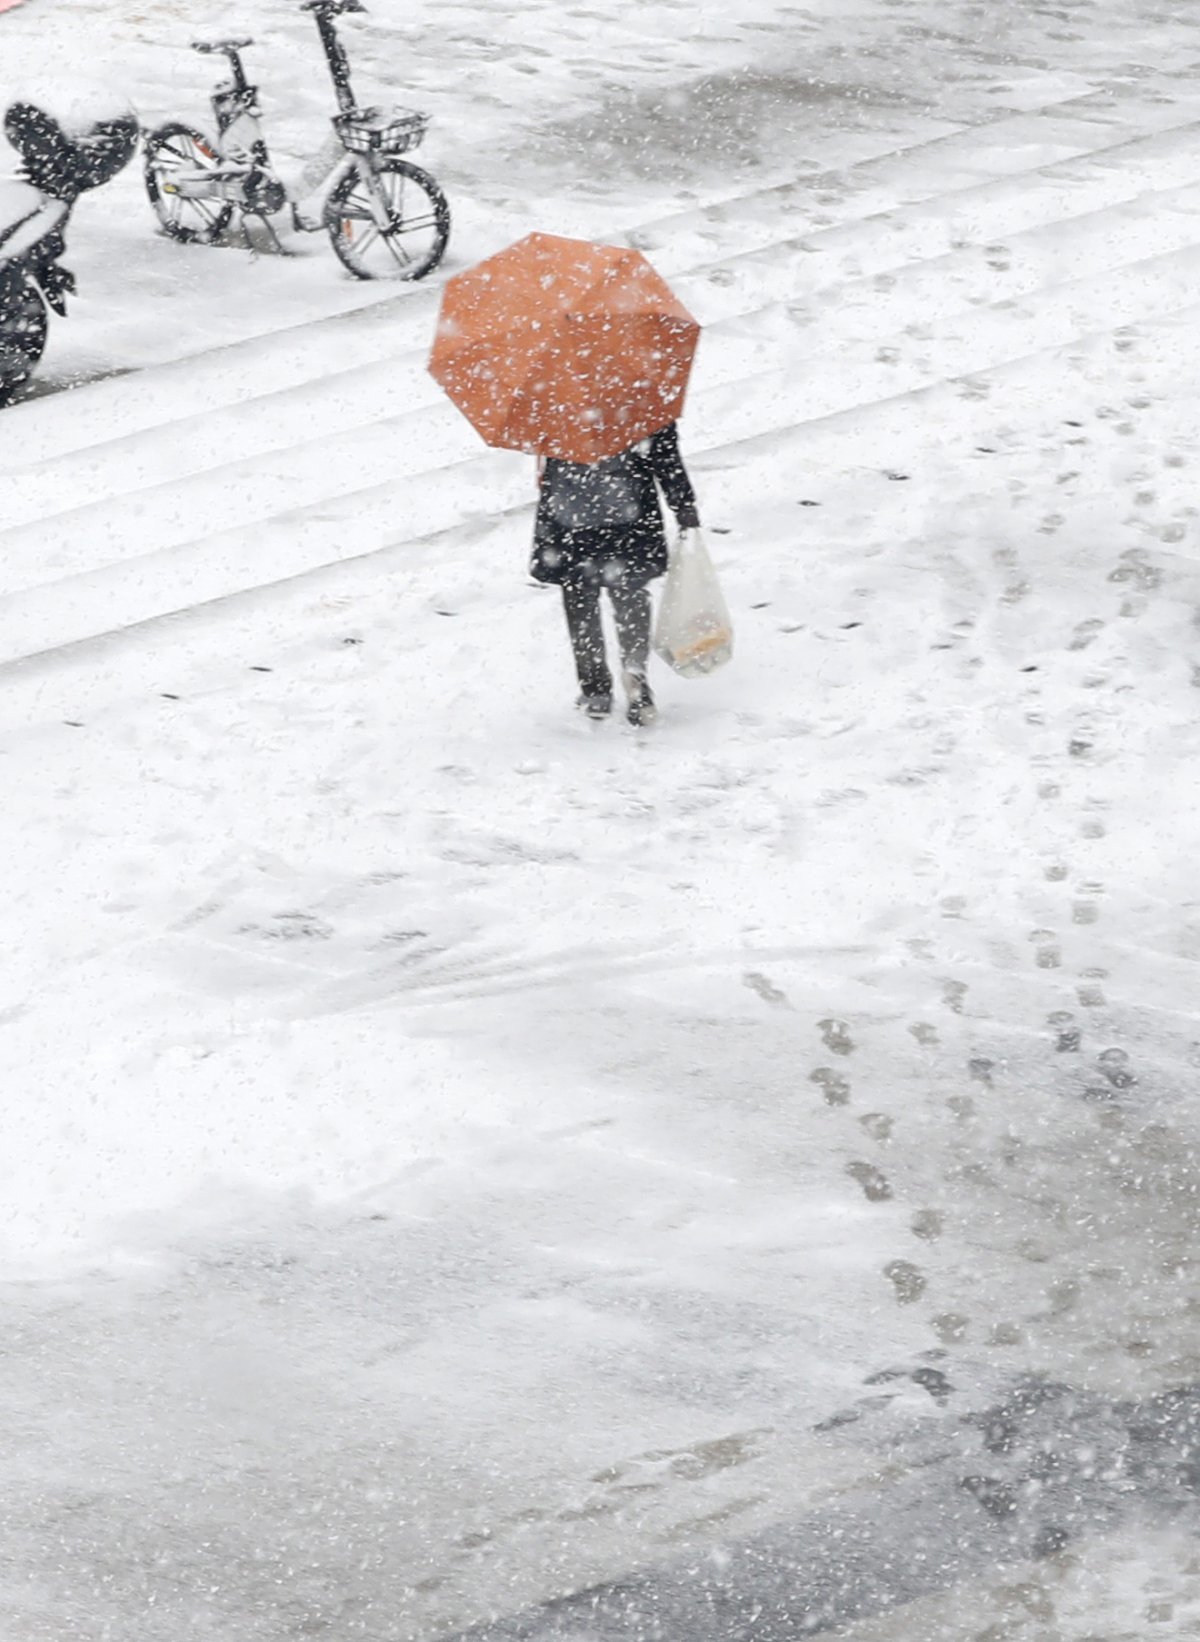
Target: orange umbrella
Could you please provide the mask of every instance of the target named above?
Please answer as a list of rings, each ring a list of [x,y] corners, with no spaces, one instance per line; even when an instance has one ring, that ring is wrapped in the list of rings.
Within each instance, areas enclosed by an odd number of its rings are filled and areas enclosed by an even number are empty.
[[[645,258],[637,251],[535,233],[446,283],[429,370],[489,445],[587,463],[612,456],[679,417],[700,327]]]

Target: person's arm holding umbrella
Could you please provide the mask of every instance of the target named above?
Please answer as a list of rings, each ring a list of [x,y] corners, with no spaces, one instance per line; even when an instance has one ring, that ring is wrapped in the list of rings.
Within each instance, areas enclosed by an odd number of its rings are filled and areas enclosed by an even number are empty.
[[[677,425],[672,423],[651,437],[648,459],[655,477],[681,530],[699,529],[700,523],[695,492],[683,462],[680,450]]]

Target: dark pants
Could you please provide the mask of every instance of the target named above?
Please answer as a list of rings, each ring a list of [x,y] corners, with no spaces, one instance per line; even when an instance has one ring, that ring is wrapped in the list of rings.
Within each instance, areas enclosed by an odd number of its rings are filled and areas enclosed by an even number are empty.
[[[612,695],[613,683],[606,656],[600,609],[601,585],[594,579],[572,578],[562,584],[564,606],[581,692],[588,697]],[[631,588],[618,584],[608,588],[616,624],[623,671],[641,680],[645,678],[650,648],[652,609],[650,593],[646,587]]]

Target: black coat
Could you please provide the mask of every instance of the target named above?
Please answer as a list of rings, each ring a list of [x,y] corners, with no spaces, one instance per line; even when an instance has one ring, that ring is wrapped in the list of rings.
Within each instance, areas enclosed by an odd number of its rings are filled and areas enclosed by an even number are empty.
[[[557,584],[573,581],[638,588],[667,571],[668,549],[657,489],[660,485],[669,507],[676,514],[695,507],[695,495],[681,457],[676,424],[671,424],[626,452],[633,502],[630,520],[593,529],[573,529],[562,522],[562,507],[556,507],[582,466],[548,458],[541,480],[530,574],[538,581]]]

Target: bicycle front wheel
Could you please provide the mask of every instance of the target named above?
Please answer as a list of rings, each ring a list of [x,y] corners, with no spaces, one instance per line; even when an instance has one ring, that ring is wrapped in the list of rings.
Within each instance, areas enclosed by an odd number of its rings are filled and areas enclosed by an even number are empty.
[[[180,123],[169,123],[152,132],[146,141],[145,182],[148,196],[165,233],[181,242],[210,244],[227,228],[233,213],[232,205],[217,198],[208,199],[184,196],[174,191],[176,181],[185,175],[190,181],[219,166],[220,160],[215,150],[200,133]]]
[[[16,277],[6,289],[7,282],[0,278],[0,406],[7,404],[30,377],[41,358],[47,338],[47,316],[45,306],[40,296],[23,277]]]
[[[399,158],[383,158],[376,162],[368,182],[352,171],[336,186],[325,207],[324,220],[335,253],[352,274],[361,279],[391,278],[409,281],[421,279],[436,267],[445,252],[450,230],[450,209],[435,179],[420,168]],[[371,196],[388,213],[388,227],[379,228]]]

